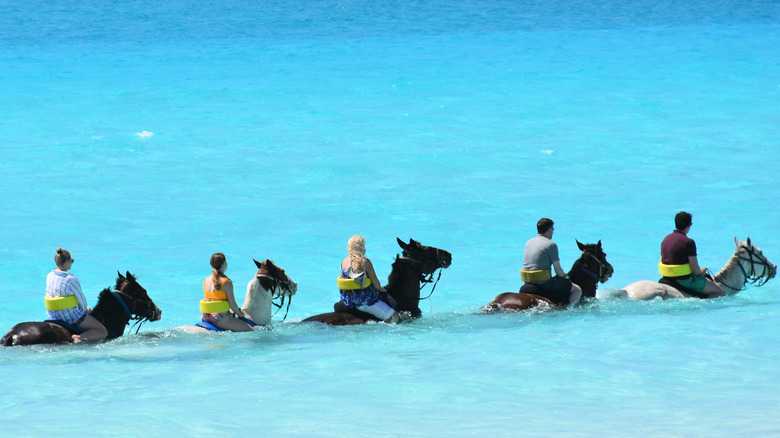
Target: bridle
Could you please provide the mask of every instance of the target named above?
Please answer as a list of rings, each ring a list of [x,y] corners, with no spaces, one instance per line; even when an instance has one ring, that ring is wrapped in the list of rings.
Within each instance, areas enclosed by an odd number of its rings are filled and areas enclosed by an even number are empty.
[[[257,279],[264,278],[272,281],[272,286],[270,290],[272,296],[272,303],[277,309],[271,317],[275,316],[284,306],[286,295],[282,292],[286,291],[289,295],[289,301],[288,299],[284,317],[282,319],[283,322],[287,318],[292,299],[292,294],[291,287],[286,279],[282,280],[274,276],[266,274],[256,274]],[[280,302],[278,303],[274,300],[280,297]]]
[[[608,273],[606,267],[606,261],[603,261],[597,257],[596,257],[590,250],[583,251],[583,256],[579,259],[583,262],[583,259],[591,258],[596,261],[599,267],[598,274],[592,271],[585,266],[584,265],[580,267],[581,271],[603,283],[607,280],[606,275]]]
[[[738,288],[729,285],[723,282],[720,284],[738,292],[744,290],[747,284],[755,285],[758,287],[763,286],[767,281],[775,276],[775,268],[763,255],[756,252],[754,245],[741,245],[735,252],[734,256],[739,258],[740,261],[737,264],[745,278],[742,286]],[[749,273],[741,263],[742,261],[749,262],[750,266]],[[762,266],[763,269],[760,275],[756,272],[756,265]],[[747,258],[743,253],[742,249],[747,253]],[[757,260],[753,259],[755,254]]]
[[[425,261],[407,256],[408,251],[404,251],[404,256],[402,259],[423,265],[422,272],[421,270],[419,281],[422,285],[420,291],[424,289],[426,285],[433,283],[433,287],[428,295],[420,300],[428,299],[433,293],[440,279],[443,270],[447,265],[446,261],[440,256],[440,248],[434,248],[436,253],[436,258],[432,261],[436,264],[434,268],[427,276],[424,272],[426,267],[431,261]],[[438,270],[438,275],[435,281],[433,279],[434,275]]]
[[[137,321],[132,325],[131,330],[136,327],[136,334],[138,333],[143,322],[149,321],[152,313],[153,309],[148,302],[118,289],[114,289],[111,293],[119,302],[125,312],[128,319],[127,325],[129,325],[131,320]],[[136,309],[139,303],[144,304],[146,311],[144,315],[139,314]],[[124,299],[126,299],[132,304],[128,306]]]

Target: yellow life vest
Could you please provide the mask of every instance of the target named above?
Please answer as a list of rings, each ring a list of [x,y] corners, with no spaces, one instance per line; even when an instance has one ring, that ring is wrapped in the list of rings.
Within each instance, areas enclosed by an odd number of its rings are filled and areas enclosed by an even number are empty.
[[[58,297],[51,297],[47,295],[45,297],[45,306],[47,310],[57,311],[58,310],[63,310],[79,306],[78,305],[78,302],[75,296],[71,295]]]
[[[669,265],[662,262],[659,262],[658,266],[660,275],[664,277],[681,277],[692,274],[690,264]]]
[[[228,312],[230,309],[229,301],[225,300],[212,300],[202,299],[200,302],[200,311],[203,313],[221,313]]]
[[[521,277],[522,281],[532,283],[536,283],[545,281],[551,278],[551,270],[533,270],[529,271],[527,270],[521,269]]]
[[[362,286],[356,282],[352,279],[346,279],[339,277],[337,281],[338,288],[341,290],[357,290],[366,288],[370,286],[372,281],[368,277],[365,282],[365,286]]]
[[[203,289],[205,298],[200,301],[200,309],[202,313],[221,313],[228,312],[230,308],[226,293],[221,290],[215,291],[211,291],[207,290],[206,286],[212,277],[207,277],[204,281]],[[224,278],[221,282],[221,286],[224,286],[228,278]]]

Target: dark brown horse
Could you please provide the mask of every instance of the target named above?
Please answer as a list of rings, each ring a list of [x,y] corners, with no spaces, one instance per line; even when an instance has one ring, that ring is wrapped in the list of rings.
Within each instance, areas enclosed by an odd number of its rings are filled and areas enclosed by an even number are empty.
[[[125,277],[119,272],[114,290],[107,288],[100,292],[97,303],[91,314],[104,325],[108,332],[107,340],[122,336],[130,320],[137,320],[136,324],[140,329],[140,324],[145,321],[156,321],[161,319],[161,311],[149,297],[146,290],[139,284],[131,273],[127,272]],[[54,322],[24,322],[16,325],[0,339],[0,344],[5,346],[64,343],[70,343],[72,332],[64,326]]]
[[[583,293],[582,298],[595,298],[596,291],[598,282],[604,283],[613,273],[613,267],[607,260],[600,241],[596,244],[589,244],[585,245],[576,240],[578,247],[582,252],[582,256],[573,264],[568,274],[570,280],[581,288]],[[489,312],[505,310],[518,311],[530,309],[543,304],[556,308],[560,306],[546,298],[533,293],[536,286],[530,283],[524,285],[519,293],[507,292],[498,295],[484,309]]]
[[[407,243],[397,239],[398,244],[403,250],[402,257],[397,256],[393,264],[386,288],[389,297],[381,297],[398,312],[405,312],[415,318],[421,316],[421,311],[419,307],[421,284],[433,283],[433,275],[435,271],[449,267],[452,260],[451,254],[445,250],[423,245],[412,239]],[[348,325],[363,324],[370,320],[378,321],[370,314],[347,308],[343,303],[339,302],[334,305],[334,312],[320,314],[304,319],[305,322],[321,322],[333,325]]]

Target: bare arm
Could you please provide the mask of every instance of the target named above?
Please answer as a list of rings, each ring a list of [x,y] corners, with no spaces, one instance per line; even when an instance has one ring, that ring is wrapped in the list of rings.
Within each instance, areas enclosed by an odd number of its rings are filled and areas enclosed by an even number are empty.
[[[231,280],[227,280],[222,286],[222,291],[226,294],[228,302],[232,311],[239,316],[244,316],[243,313],[238,306],[235,299],[233,285]]]
[[[553,266],[556,276],[561,277],[565,277],[566,275],[565,271],[562,268],[559,260],[553,262]]]
[[[384,287],[383,287],[378,279],[375,271],[373,265],[369,259],[366,259],[364,265],[364,269],[375,288],[380,292],[386,292]]]
[[[689,264],[693,275],[704,275],[703,271],[700,267],[698,263],[697,256],[689,256]]]

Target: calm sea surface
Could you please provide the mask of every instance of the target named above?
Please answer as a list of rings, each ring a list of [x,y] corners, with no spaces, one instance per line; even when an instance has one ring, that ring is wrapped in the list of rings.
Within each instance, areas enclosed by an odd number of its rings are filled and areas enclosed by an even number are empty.
[[[569,311],[486,316],[478,310],[500,292],[518,290],[523,247],[540,217],[553,217],[563,265],[568,268],[578,256],[575,242],[602,242],[616,273],[603,287],[605,296],[633,281],[657,278],[658,249],[678,210],[692,211],[700,263],[717,271],[734,251],[733,237],[752,239],[775,264],[780,260],[777,183],[780,164],[780,5],[777,1],[593,2],[516,0],[376,2],[356,1],[0,1],[0,276],[6,290],[0,305],[0,329],[46,317],[41,300],[57,246],[68,248],[77,261],[73,269],[93,306],[100,289],[113,284],[117,270],[134,272],[163,311],[163,319],[113,342],[96,345],[11,348],[0,351],[0,421],[7,436],[465,436],[780,436],[780,279],[725,299],[634,302],[609,297]],[[348,237],[358,232],[368,239],[368,255],[384,279],[397,252],[396,237],[446,249],[454,255],[433,296],[422,303],[423,318],[410,324],[333,328],[299,321],[330,309],[339,296],[334,283]],[[286,321],[277,314],[274,330],[247,334],[185,335],[173,329],[199,321],[198,302],[211,253],[225,252],[240,299],[255,270],[251,258],[276,260],[299,285]]]

